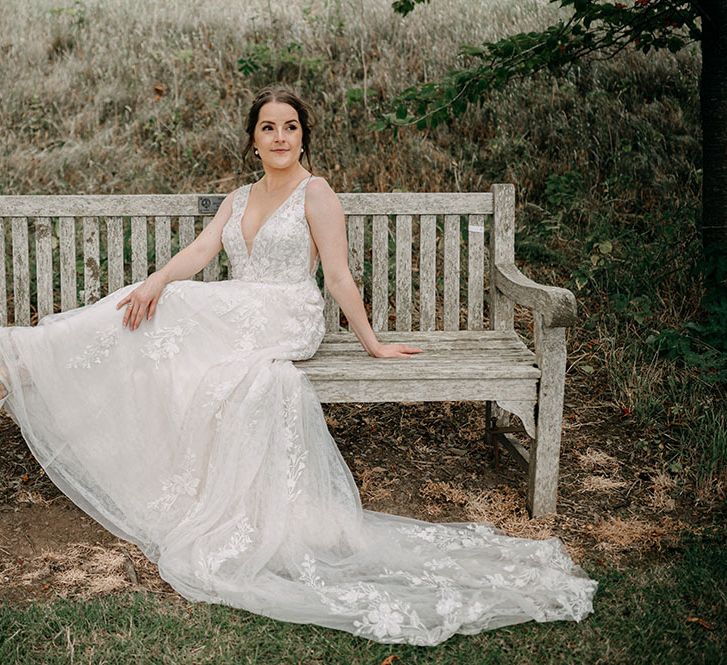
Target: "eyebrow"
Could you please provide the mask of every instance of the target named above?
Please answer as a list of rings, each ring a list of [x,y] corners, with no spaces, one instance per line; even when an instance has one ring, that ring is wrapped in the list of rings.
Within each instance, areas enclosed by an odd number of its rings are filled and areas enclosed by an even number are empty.
[[[261,120],[261,124],[269,123],[274,125],[275,123],[274,121],[266,120],[262,121]],[[298,122],[298,120],[296,119],[292,119],[287,121],[283,124],[287,124],[291,122]]]

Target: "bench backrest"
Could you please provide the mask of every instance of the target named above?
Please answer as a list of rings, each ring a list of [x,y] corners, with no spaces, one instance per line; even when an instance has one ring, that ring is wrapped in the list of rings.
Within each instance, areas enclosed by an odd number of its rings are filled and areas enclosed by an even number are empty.
[[[373,330],[483,330],[487,315],[489,272],[492,262],[512,262],[514,253],[514,186],[497,184],[487,193],[339,193],[347,221],[350,269],[365,302],[370,304]],[[0,196],[0,255],[7,257],[0,267],[0,324],[8,325],[10,313],[14,324],[28,325],[57,309],[63,311],[93,302],[127,284],[145,279],[151,269],[166,263],[176,251],[188,245],[213,216],[224,197],[220,195]],[[339,308],[324,285],[321,265],[316,276],[326,302],[326,325],[329,332],[342,330]],[[222,252],[197,277],[209,281],[227,278],[227,259]],[[8,285],[12,284],[12,298],[7,297]]]

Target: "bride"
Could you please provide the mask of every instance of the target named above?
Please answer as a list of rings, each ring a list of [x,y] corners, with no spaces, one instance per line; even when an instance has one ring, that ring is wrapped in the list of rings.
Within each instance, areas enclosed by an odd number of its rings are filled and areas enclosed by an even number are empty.
[[[432,523],[363,509],[355,482],[327,428],[319,400],[307,377],[290,362],[313,357],[324,335],[323,299],[314,277],[320,259],[327,284],[365,350],[373,357],[410,357],[423,349],[377,341],[348,267],[344,211],[325,178],[315,177],[300,164],[304,153],[310,162],[311,109],[286,88],[265,88],[254,98],[247,122],[248,145],[265,169],[263,178],[230,192],[200,237],[142,282],[128,285],[90,305],[43,317],[37,326],[0,328],[0,398],[48,476],[72,501],[117,536],[135,544],[158,566],[160,575],[188,600],[224,604],[289,622],[319,624],[381,642],[436,646],[456,633],[470,634],[527,621],[580,620],[592,612],[597,583],[572,561],[559,539],[534,540],[510,537],[488,523]],[[224,248],[229,257],[232,279],[205,283],[190,279]]]

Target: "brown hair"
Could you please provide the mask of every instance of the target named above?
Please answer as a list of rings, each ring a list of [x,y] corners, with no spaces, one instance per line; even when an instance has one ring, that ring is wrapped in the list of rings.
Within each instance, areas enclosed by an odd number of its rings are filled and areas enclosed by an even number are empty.
[[[312,173],[310,154],[311,129],[315,126],[315,117],[310,106],[306,103],[293,91],[283,86],[268,87],[259,90],[252,102],[247,118],[245,130],[248,136],[248,140],[242,154],[243,161],[252,148],[255,128],[257,124],[261,107],[268,102],[277,102],[289,104],[296,110],[302,128],[303,136],[302,143],[303,151],[307,160],[309,169]]]

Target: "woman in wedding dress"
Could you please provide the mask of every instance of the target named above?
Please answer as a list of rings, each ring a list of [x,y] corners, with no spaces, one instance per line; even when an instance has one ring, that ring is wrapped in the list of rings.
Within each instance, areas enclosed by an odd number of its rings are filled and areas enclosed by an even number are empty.
[[[36,458],[63,493],[115,535],[136,544],[158,566],[160,575],[188,600],[229,605],[288,622],[311,623],[345,631],[380,642],[437,645],[457,633],[469,634],[527,621],[580,620],[593,611],[592,600],[598,585],[572,560],[558,538],[538,540],[510,537],[488,523],[432,523],[362,509],[356,484],[328,430],[318,397],[305,375],[290,362],[313,357],[324,335],[323,299],[314,277],[320,259],[328,286],[369,356],[408,357],[423,350],[402,344],[380,344],[372,330],[348,265],[344,211],[327,181],[308,172],[301,163],[302,154],[310,155],[311,111],[291,90],[266,88],[254,99],[247,122],[248,145],[261,161],[265,176],[230,193],[197,239],[142,282],[126,286],[90,305],[46,316],[35,327],[0,328],[1,397]],[[224,248],[229,257],[232,279],[208,283],[190,279]]]

